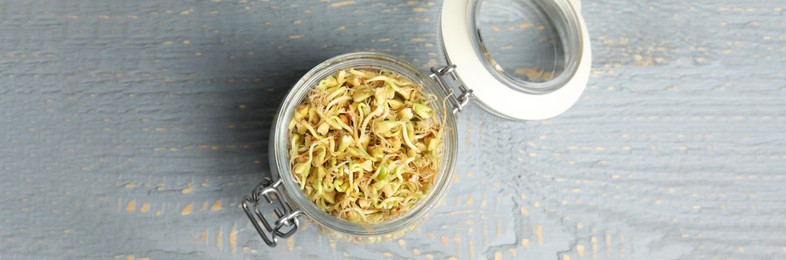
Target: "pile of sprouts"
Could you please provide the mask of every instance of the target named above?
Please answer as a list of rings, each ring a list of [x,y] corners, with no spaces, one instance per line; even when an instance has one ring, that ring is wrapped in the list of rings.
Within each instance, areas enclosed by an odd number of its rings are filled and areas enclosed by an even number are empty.
[[[442,158],[444,115],[441,122],[431,105],[438,100],[434,95],[422,91],[421,86],[391,73],[379,70],[350,68],[340,70],[320,81],[296,109],[289,125],[289,154],[292,176],[304,194],[319,208],[329,214],[352,222],[365,223],[377,223],[398,217],[411,209],[426,196],[439,172]]]

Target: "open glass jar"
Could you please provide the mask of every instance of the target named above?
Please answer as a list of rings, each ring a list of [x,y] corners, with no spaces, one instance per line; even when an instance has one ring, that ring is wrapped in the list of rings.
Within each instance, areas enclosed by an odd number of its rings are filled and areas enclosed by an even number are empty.
[[[272,179],[265,178],[241,204],[247,215],[262,238],[270,246],[275,246],[278,238],[287,238],[298,230],[301,215],[309,218],[320,227],[351,240],[372,241],[401,234],[409,230],[425,218],[444,196],[454,171],[458,145],[457,140],[456,116],[472,99],[495,115],[516,120],[535,120],[553,117],[565,111],[579,98],[589,78],[590,58],[589,36],[580,13],[578,0],[532,0],[504,1],[448,0],[443,3],[441,18],[441,34],[448,65],[432,68],[429,73],[424,73],[405,60],[385,54],[370,52],[355,52],[337,56],[317,65],[300,79],[286,96],[272,125],[269,152]],[[446,99],[448,107],[444,108],[439,104],[432,105],[440,120],[444,119],[442,165],[428,193],[411,209],[399,217],[378,223],[359,223],[347,221],[326,213],[313,204],[299,188],[293,178],[289,161],[288,122],[292,119],[295,109],[310,91],[323,79],[339,70],[348,68],[380,70],[393,73],[423,87],[423,91],[437,96],[439,100]],[[508,32],[497,37],[502,28]],[[514,34],[517,28],[524,32]]]

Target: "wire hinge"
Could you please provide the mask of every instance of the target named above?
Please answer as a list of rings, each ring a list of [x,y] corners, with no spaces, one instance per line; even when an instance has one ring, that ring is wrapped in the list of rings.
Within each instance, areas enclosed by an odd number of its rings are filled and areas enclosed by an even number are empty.
[[[468,104],[472,96],[472,89],[467,88],[460,80],[456,72],[456,65],[452,64],[450,65],[440,66],[431,68],[432,73],[430,77],[436,80],[439,86],[449,93],[448,101],[453,107],[452,113],[456,114],[462,111],[464,107]],[[454,91],[449,85],[445,78],[449,76],[454,81],[458,82],[459,95],[453,95]]]

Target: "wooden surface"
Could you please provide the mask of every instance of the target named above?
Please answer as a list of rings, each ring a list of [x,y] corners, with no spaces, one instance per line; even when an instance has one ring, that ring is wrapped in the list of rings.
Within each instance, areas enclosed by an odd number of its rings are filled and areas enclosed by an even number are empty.
[[[591,81],[581,100],[566,114],[547,121],[511,122],[496,118],[474,105],[459,117],[461,150],[458,171],[446,201],[430,219],[400,240],[361,246],[331,241],[311,224],[273,250],[264,247],[237,204],[267,170],[267,138],[272,117],[282,96],[305,71],[331,56],[357,50],[377,50],[399,55],[427,68],[443,62],[436,32],[440,1],[254,1],[238,0],[120,1],[0,0],[0,259],[236,259],[277,257],[475,259],[786,259],[786,21],[783,1],[705,0],[698,1],[586,0],[582,10],[591,33],[594,61]]]

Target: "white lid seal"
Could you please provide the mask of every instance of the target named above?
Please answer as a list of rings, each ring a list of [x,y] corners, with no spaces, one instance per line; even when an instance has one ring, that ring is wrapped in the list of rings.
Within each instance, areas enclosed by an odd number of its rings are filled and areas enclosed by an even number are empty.
[[[473,90],[473,95],[481,104],[492,112],[508,118],[523,120],[537,120],[550,118],[559,115],[571,107],[578,99],[586,86],[590,75],[591,59],[590,40],[583,20],[580,14],[580,4],[578,0],[543,0],[513,1],[500,5],[494,1],[456,0],[448,0],[443,3],[441,18],[441,35],[447,58],[450,63],[457,65],[456,72],[466,86]],[[481,37],[481,8],[493,15],[492,20],[502,16],[494,13],[496,5],[496,12],[506,13],[524,20],[515,27],[500,28],[492,23],[490,30],[482,32],[486,38]],[[508,54],[491,48],[495,43],[508,44],[496,49],[512,49],[514,45],[516,53],[530,53],[530,57],[522,57]],[[522,40],[512,33],[519,29],[531,31],[523,42],[505,43],[505,40]],[[504,68],[504,65],[523,65],[522,67]],[[506,33],[505,37],[495,37],[495,33]],[[535,49],[531,46],[543,46]]]

